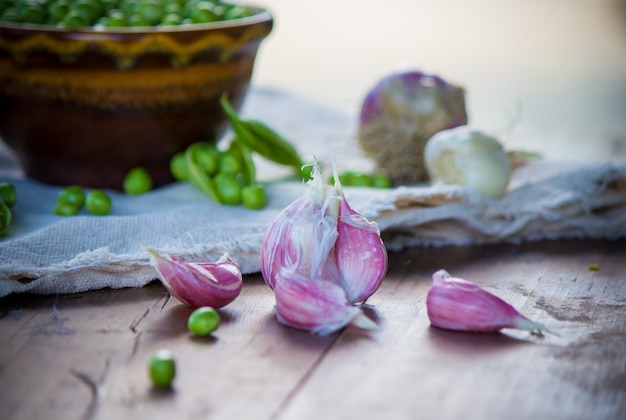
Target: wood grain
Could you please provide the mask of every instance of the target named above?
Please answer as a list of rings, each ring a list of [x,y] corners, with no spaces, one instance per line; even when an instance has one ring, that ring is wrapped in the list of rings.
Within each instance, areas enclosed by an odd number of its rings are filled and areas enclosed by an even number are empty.
[[[626,241],[561,241],[512,245],[439,248],[418,248],[391,255],[389,275],[369,302],[367,312],[379,322],[380,329],[367,335],[350,329],[323,338],[279,325],[273,314],[273,295],[258,274],[246,277],[242,295],[221,312],[223,323],[210,339],[192,338],[185,328],[190,309],[172,299],[158,282],[140,289],[106,290],[66,296],[13,295],[0,300],[0,419],[62,418],[67,419],[152,418],[269,419],[454,419],[515,418],[620,419],[626,414],[626,282],[623,274],[626,260]],[[524,314],[544,324],[560,335],[539,336],[508,330],[498,334],[475,334],[444,331],[430,327],[424,304],[432,273],[440,268],[477,283],[513,304]],[[171,392],[158,392],[151,388],[146,372],[147,359],[158,348],[168,348],[176,355],[178,374]],[[599,271],[589,270],[590,263],[599,265]]]

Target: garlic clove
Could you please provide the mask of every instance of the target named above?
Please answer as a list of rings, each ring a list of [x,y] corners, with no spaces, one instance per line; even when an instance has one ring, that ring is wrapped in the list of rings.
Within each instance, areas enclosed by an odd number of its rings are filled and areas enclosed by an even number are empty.
[[[494,137],[478,129],[468,126],[461,126],[438,132],[429,139],[424,149],[424,163],[431,181],[451,185],[458,185],[473,189],[486,196],[494,198],[499,198],[505,194],[509,183],[513,168],[502,144]]]
[[[475,284],[462,279],[452,277],[444,270],[440,270],[433,274],[433,285],[427,295],[427,311],[431,324],[436,327],[450,330],[474,332],[494,332],[506,328],[522,329],[540,333],[548,330],[542,325],[532,321],[519,313],[513,306]]]
[[[377,224],[368,220],[359,213],[351,208],[342,191],[339,211],[338,236],[335,245],[335,258],[344,289],[350,302],[362,302],[371,296],[379,287],[387,271],[388,261],[387,251],[381,238],[379,229]],[[335,187],[341,191],[341,186],[338,177],[335,177]]]
[[[150,255],[150,263],[157,270],[160,279],[170,294],[185,304],[195,308],[205,306],[220,308],[230,303],[240,294],[243,284],[242,273],[226,252],[216,263],[202,263],[188,262],[181,258],[171,255],[152,247],[145,247]]]
[[[369,330],[379,328],[376,324],[363,313],[361,308],[350,303],[347,299],[345,291],[336,283],[326,279],[311,279],[304,277],[293,271],[284,270],[279,277],[274,289],[276,302],[275,307],[276,316],[280,323],[294,328],[308,331],[321,335],[327,335],[337,331],[349,325],[353,325],[358,328]]]
[[[350,324],[362,329],[373,329],[377,325],[352,304],[363,301],[376,291],[387,269],[387,255],[376,224],[368,221],[349,206],[342,191],[335,170],[336,186],[328,186],[323,183],[319,165],[314,165],[312,177],[304,194],[279,214],[267,230],[261,249],[261,269],[264,280],[274,290],[276,301],[275,313],[281,323],[320,334],[327,334]]]
[[[336,268],[331,253],[338,235],[337,226],[339,207],[339,196],[325,188],[319,166],[315,164],[312,176],[305,193],[280,213],[271,224],[267,231],[263,241],[260,254],[262,275],[267,284],[274,290],[277,277],[281,270],[290,269],[297,265],[298,269],[302,275],[313,277],[323,276],[327,278],[337,277]]]

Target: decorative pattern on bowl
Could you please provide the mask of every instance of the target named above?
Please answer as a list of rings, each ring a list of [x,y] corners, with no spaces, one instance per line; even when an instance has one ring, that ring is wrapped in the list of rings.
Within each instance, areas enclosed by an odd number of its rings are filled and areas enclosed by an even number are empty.
[[[226,129],[225,117],[219,105],[219,97],[226,92],[237,109],[241,106],[249,85],[259,44],[272,30],[273,18],[268,11],[258,9],[254,16],[231,21],[161,28],[101,30],[91,29],[70,31],[42,25],[0,24],[0,136],[15,150],[28,176],[45,182],[62,185],[74,183],[94,187],[121,188],[123,177],[133,166],[143,166],[151,173],[157,186],[170,182],[169,159],[195,141],[216,141]]]

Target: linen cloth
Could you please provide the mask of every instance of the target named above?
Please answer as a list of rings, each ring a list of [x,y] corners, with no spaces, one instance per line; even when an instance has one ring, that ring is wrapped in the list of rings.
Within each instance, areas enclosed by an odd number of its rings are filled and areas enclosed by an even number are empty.
[[[55,216],[53,210],[60,187],[25,179],[8,147],[0,143],[0,180],[13,182],[19,199],[13,209],[13,221],[7,234],[0,239],[0,297],[17,292],[60,294],[105,288],[141,287],[158,277],[141,245],[149,245],[190,260],[215,261],[226,251],[245,274],[260,271],[259,252],[266,229],[282,209],[300,196],[306,186],[300,181],[290,178],[272,163],[257,158],[258,174],[273,174],[267,179],[268,205],[262,210],[217,205],[188,183],[175,183],[139,196],[129,197],[120,192],[109,191],[113,204],[111,215],[92,216],[85,213],[72,217]],[[626,237],[626,164],[582,164],[539,161],[515,170],[506,195],[500,199],[489,199],[460,187],[428,185],[405,186],[387,190],[345,187],[344,191],[351,206],[369,219],[377,222],[388,250],[397,250],[411,246],[441,246],[570,238],[595,238],[614,239]],[[334,155],[339,169],[369,170],[374,166],[361,153],[355,138],[356,119],[347,114],[281,91],[254,88],[248,95],[242,115],[265,121],[291,140],[306,158],[315,158],[327,167]]]

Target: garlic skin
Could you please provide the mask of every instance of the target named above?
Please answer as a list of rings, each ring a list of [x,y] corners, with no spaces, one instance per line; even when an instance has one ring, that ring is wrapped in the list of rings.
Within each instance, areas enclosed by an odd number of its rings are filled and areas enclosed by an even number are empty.
[[[364,301],[376,291],[386,273],[388,265],[388,255],[380,235],[380,231],[377,224],[368,220],[350,207],[342,191],[339,179],[335,176],[335,187],[340,190],[341,201],[339,209],[338,236],[335,245],[335,253],[336,263],[349,301],[354,303]]]
[[[520,329],[540,333],[548,330],[542,325],[532,321],[519,313],[513,306],[475,284],[462,279],[452,277],[444,270],[440,270],[433,274],[433,285],[427,295],[426,303],[428,316],[432,325],[439,328],[456,331],[477,332],[495,332],[505,328]]]
[[[339,212],[339,195],[334,191],[327,191],[317,166],[306,190],[303,195],[283,210],[273,221],[267,231],[260,251],[262,276],[270,288],[274,289],[278,274],[285,268],[292,269],[296,266],[298,272],[307,277],[312,278],[322,277],[327,278],[338,278],[337,269],[331,254],[338,236],[337,223]]]
[[[315,164],[312,177],[303,195],[282,211],[271,224],[264,238],[261,250],[261,270],[264,280],[275,293],[277,318],[284,324],[316,333],[330,333],[347,325],[361,310],[352,304],[364,301],[377,290],[387,270],[387,255],[377,224],[367,220],[349,206],[337,178],[334,186],[328,186],[323,183],[320,167]],[[311,305],[318,305],[324,310],[315,310]]]
[[[170,294],[185,304],[195,308],[206,306],[221,308],[232,302],[240,294],[243,284],[242,273],[226,252],[216,263],[202,263],[188,262],[178,257],[170,255],[153,247],[145,247],[150,255],[150,263],[157,271],[161,281]]]
[[[452,129],[441,131],[432,136],[426,144],[424,151],[424,163],[431,181],[452,185],[458,185],[476,190],[487,197],[498,198],[505,194],[512,172],[512,165],[501,143],[494,137],[478,129],[468,126],[461,126]]]
[[[379,326],[363,314],[361,308],[350,303],[344,290],[334,282],[324,279],[311,279],[300,274],[296,270],[292,272],[285,270],[281,275],[280,279],[276,282],[274,291],[276,299],[275,312],[280,323],[298,329],[306,330],[321,335],[328,335],[350,324],[360,329],[375,329]]]

